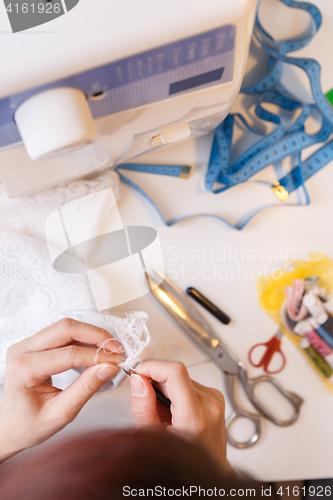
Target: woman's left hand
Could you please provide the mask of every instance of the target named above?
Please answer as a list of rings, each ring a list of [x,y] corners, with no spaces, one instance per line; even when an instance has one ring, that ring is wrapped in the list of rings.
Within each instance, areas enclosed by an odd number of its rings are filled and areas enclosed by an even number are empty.
[[[102,350],[99,355],[99,364],[95,365],[96,348],[112,337],[107,331],[97,327],[65,318],[29,338],[11,346],[7,352],[7,369],[3,395],[0,407],[0,463],[24,449],[35,446],[51,437],[73,420],[88,400],[109,380],[118,372],[117,365],[125,359],[121,354],[122,346],[118,341],[111,341],[106,344],[107,351],[117,351],[117,354],[105,354]],[[50,382],[50,377],[75,367],[87,367],[79,377],[64,391],[52,386]]]

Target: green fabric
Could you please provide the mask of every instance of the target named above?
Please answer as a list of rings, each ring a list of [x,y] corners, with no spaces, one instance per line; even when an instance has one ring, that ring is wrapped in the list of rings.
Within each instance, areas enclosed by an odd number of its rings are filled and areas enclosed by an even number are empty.
[[[333,108],[333,87],[330,91],[325,94],[327,99],[328,99],[329,102],[332,106]]]

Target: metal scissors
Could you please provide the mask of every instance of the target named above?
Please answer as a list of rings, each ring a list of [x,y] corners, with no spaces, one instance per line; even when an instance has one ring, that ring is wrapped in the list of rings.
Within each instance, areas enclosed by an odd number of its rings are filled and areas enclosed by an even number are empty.
[[[283,332],[279,329],[276,333],[268,342],[264,343],[260,343],[256,344],[250,349],[248,357],[250,362],[252,366],[257,367],[263,367],[264,371],[269,374],[274,374],[278,373],[282,371],[286,363],[286,359],[283,353],[280,348],[281,339]],[[253,359],[253,352],[261,347],[264,347],[264,352],[262,357],[259,362],[255,363]],[[281,366],[275,370],[268,369],[271,364],[273,359],[273,358],[277,358],[278,356],[281,360]]]
[[[258,441],[261,431],[261,420],[262,416],[279,426],[285,427],[293,424],[298,418],[303,399],[296,394],[287,390],[279,383],[267,374],[253,379],[249,378],[244,364],[235,357],[218,337],[206,320],[190,301],[185,294],[166,278],[154,269],[153,272],[146,273],[146,277],[150,290],[155,298],[166,310],[195,344],[208,355],[211,360],[224,372],[226,379],[226,388],[229,400],[233,409],[226,422],[227,438],[229,443],[236,448],[247,448],[253,445]],[[283,420],[274,415],[269,408],[262,403],[255,395],[255,390],[258,384],[270,384],[289,402],[293,409],[293,415],[287,420]],[[248,440],[243,442],[235,440],[230,431],[233,423],[240,418],[249,419],[254,425],[254,432]],[[249,400],[259,413],[252,413],[240,407],[236,399],[236,380],[242,385]],[[154,274],[159,277],[154,279]],[[165,280],[161,284],[161,278]]]

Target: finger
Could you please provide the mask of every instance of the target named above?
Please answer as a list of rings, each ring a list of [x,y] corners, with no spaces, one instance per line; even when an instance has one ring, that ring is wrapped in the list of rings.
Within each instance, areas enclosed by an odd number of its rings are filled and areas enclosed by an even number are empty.
[[[172,401],[173,409],[179,406],[189,411],[193,411],[197,407],[199,403],[195,390],[185,365],[179,362],[169,361],[150,360],[143,363],[137,371],[140,374],[161,384],[163,388],[160,390]]]
[[[18,385],[23,385],[33,387],[42,383],[51,376],[64,372],[72,368],[78,368],[87,367],[95,365],[96,353],[96,348],[91,348],[71,345],[42,352],[37,352],[25,354],[13,360],[9,365],[10,369],[15,371],[15,377],[9,377]],[[102,350],[99,354],[98,362],[104,362],[118,364],[122,362],[126,359],[123,355],[106,354]]]
[[[168,391],[168,388],[164,382],[163,383],[159,383],[155,381],[154,382],[154,386],[158,388],[164,395],[170,399]],[[204,389],[210,390],[208,389],[210,388],[205,387],[191,379],[192,384],[195,390],[195,393],[198,394],[204,394],[204,392],[205,391],[201,390],[200,386]]]
[[[87,402],[104,384],[116,375],[118,369],[115,365],[103,363],[86,369],[82,373],[70,386],[57,396],[57,407],[59,414],[63,416],[66,424],[72,421]]]
[[[112,335],[104,329],[85,323],[80,322],[69,318],[65,318],[44,329],[32,336],[15,345],[22,351],[42,351],[59,347],[65,346],[74,341],[76,341],[91,345],[96,345],[97,347],[101,347],[103,343],[112,338]],[[109,342],[105,345],[109,349],[113,347],[115,348],[110,350],[118,349],[123,346],[116,340]]]
[[[224,405],[225,400],[223,394],[218,390],[217,389],[205,386],[196,381],[192,380],[192,383],[196,390],[200,391],[202,394],[207,395],[215,399]]]
[[[130,378],[131,386],[131,407],[135,423],[137,427],[150,426],[160,426],[161,424],[157,410],[157,403],[155,391],[147,378],[133,373]]]
[[[172,416],[170,411],[166,406],[161,403],[157,401],[157,406],[156,406],[159,419],[162,425],[171,425],[171,420]]]

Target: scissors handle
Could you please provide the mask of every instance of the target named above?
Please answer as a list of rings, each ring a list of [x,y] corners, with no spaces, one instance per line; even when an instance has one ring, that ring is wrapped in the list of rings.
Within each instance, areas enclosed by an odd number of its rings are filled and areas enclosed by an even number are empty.
[[[276,425],[283,427],[289,426],[296,422],[299,416],[301,406],[304,401],[301,397],[296,394],[285,389],[282,385],[269,375],[264,375],[253,379],[249,379],[244,365],[240,361],[239,365],[240,369],[239,374],[239,378],[244,388],[249,399],[255,408],[265,417]],[[255,392],[256,387],[261,383],[271,384],[287,401],[293,409],[293,414],[289,419],[283,420],[277,417],[256,397]]]
[[[229,401],[233,409],[226,421],[226,432],[228,443],[234,447],[241,449],[248,448],[252,446],[258,441],[261,431],[261,417],[257,414],[251,413],[244,409],[240,408],[235,398],[235,393],[236,389],[235,384],[237,378],[235,375],[227,374],[225,376],[226,384],[226,388],[228,396]],[[238,419],[246,419],[250,420],[253,424],[254,429],[253,433],[247,441],[239,441],[234,438],[232,432],[232,424]]]
[[[280,348],[281,340],[276,335],[266,343],[259,343],[255,345],[250,349],[248,357],[251,364],[255,367],[263,367],[266,373],[270,374],[274,374],[278,373],[282,371],[286,363],[286,359],[283,353]],[[265,347],[265,351],[262,357],[258,363],[253,362],[253,353],[257,348],[262,346]],[[275,370],[270,370],[269,366],[273,358],[276,354],[281,358],[282,362],[281,367]]]

